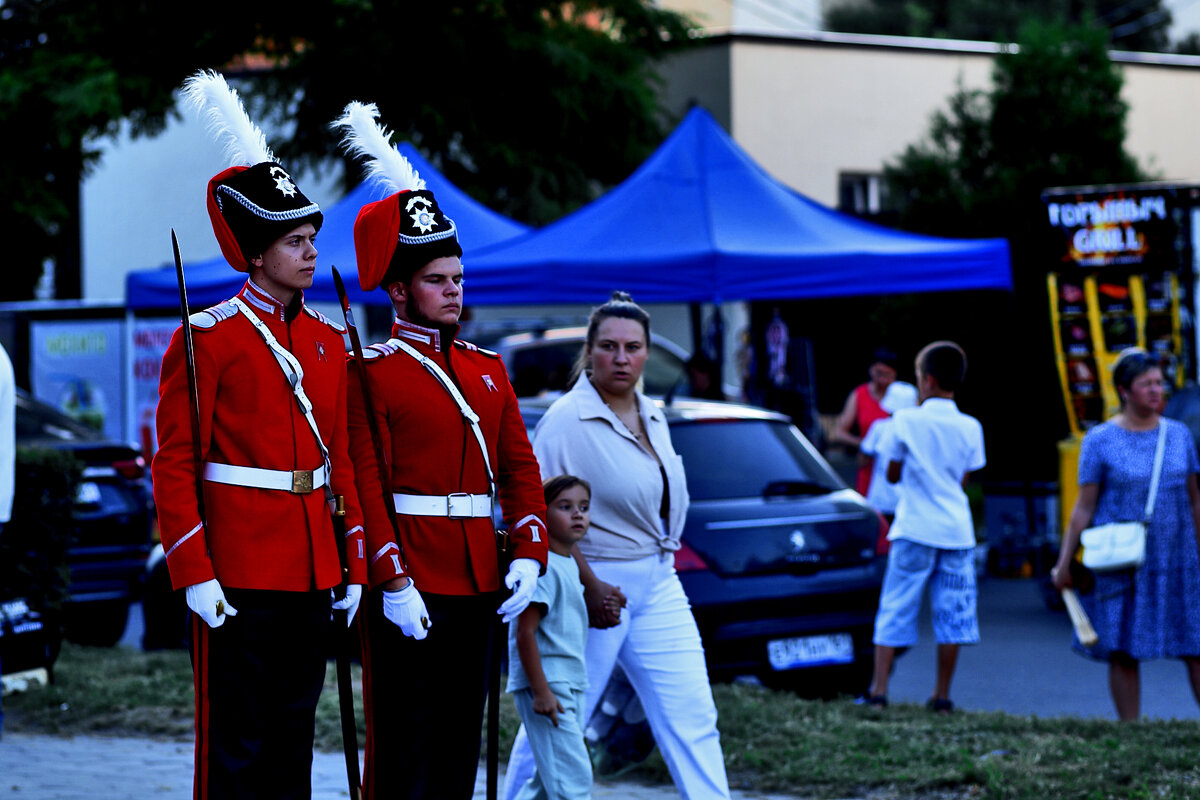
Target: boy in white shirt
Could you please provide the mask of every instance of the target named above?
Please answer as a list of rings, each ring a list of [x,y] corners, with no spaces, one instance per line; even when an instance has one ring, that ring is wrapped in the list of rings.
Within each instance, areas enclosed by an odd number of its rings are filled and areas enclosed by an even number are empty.
[[[889,538],[892,543],[875,624],[875,652],[874,675],[866,703],[885,707],[888,681],[897,651],[917,643],[917,615],[926,585],[930,587],[934,634],[937,642],[937,683],[927,706],[933,711],[947,713],[954,708],[948,696],[960,645],[979,642],[974,561],[974,527],[964,487],[968,474],[985,466],[982,426],[976,419],[959,411],[953,398],[966,372],[966,358],[960,346],[943,340],[926,346],[915,359],[920,406],[897,412],[892,418],[892,440],[886,453],[888,481],[899,484],[899,501]]]

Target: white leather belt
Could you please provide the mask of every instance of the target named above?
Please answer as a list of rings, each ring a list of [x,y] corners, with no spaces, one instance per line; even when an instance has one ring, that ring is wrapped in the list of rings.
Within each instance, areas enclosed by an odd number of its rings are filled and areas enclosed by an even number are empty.
[[[417,516],[427,516],[457,518],[485,518],[491,516],[491,506],[490,497],[485,494],[475,494],[457,493],[446,496],[425,496],[394,493],[393,498],[396,513]]]
[[[204,468],[204,479],[211,482],[233,485],[284,491],[300,494],[307,494],[324,486],[327,479],[325,466],[312,470],[274,470],[224,464],[213,462],[206,462]]]

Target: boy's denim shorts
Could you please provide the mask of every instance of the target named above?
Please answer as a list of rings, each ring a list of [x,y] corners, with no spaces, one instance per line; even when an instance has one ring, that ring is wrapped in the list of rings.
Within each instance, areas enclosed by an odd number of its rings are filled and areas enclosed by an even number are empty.
[[[918,615],[925,586],[930,585],[932,622],[935,639],[939,644],[976,644],[979,640],[976,601],[977,597],[973,549],[942,549],[903,539],[892,540],[875,626],[874,644],[893,647],[911,647],[918,642]]]

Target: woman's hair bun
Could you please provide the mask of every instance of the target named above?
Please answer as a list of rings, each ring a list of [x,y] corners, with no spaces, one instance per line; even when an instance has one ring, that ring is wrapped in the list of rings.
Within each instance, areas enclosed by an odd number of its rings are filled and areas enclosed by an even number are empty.
[[[625,302],[632,303],[633,301],[632,296],[627,292],[620,290],[616,290],[612,292],[610,300],[614,302]]]

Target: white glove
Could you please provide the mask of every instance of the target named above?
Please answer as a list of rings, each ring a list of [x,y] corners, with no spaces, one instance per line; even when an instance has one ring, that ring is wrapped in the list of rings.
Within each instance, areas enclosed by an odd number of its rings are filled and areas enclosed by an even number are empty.
[[[399,591],[383,591],[383,612],[386,618],[399,627],[405,635],[418,640],[424,639],[431,624],[428,618],[428,612],[421,596],[410,577],[409,584]]]
[[[512,561],[505,579],[505,585],[512,590],[512,594],[499,608],[497,613],[502,615],[504,623],[508,623],[519,616],[529,604],[533,596],[541,566],[536,560],[527,558],[519,558]]]
[[[335,590],[331,588],[331,595],[335,598],[331,609],[338,610],[345,610],[347,613],[346,618],[348,628],[351,623],[359,606],[363,591],[362,585],[356,584],[350,584],[346,586],[345,598],[337,600],[335,594]]]
[[[238,612],[226,599],[221,586],[215,578],[185,588],[185,600],[188,607],[199,616],[212,628],[220,627],[225,621],[225,616],[236,616]]]

